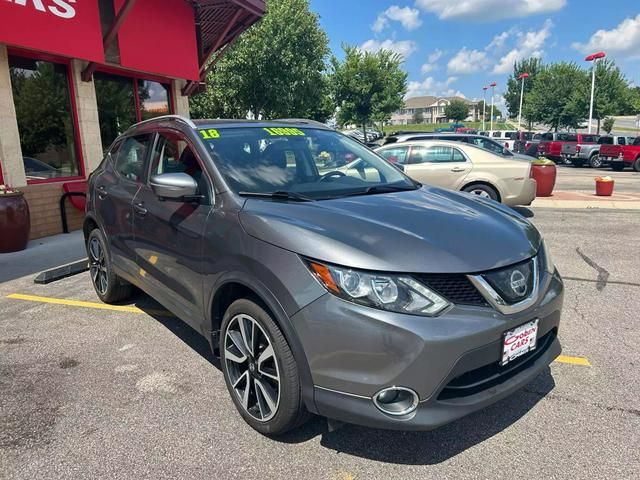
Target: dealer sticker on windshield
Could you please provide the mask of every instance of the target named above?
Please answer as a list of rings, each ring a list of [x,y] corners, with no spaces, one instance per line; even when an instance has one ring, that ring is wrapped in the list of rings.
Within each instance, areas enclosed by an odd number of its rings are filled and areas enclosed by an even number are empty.
[[[505,365],[509,362],[535,349],[536,348],[538,327],[538,319],[524,324],[504,333],[503,336],[503,349],[501,365]]]

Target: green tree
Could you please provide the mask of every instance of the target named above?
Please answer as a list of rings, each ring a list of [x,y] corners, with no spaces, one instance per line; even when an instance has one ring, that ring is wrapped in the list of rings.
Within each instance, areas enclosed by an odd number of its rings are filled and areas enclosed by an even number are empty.
[[[449,119],[458,122],[463,120],[469,116],[469,105],[465,102],[461,100],[453,99],[445,108],[445,116]]]
[[[334,113],[334,107],[328,99],[328,82],[326,71],[329,51],[327,34],[320,27],[318,15],[309,11],[309,0],[267,0],[267,13],[263,19],[244,33],[227,54],[218,62],[207,76],[207,90],[191,99],[191,114],[195,117],[227,117],[244,118],[250,112],[263,118],[304,117],[323,121]]]
[[[589,80],[585,71],[581,69],[574,63],[561,62],[547,66],[534,77],[532,89],[525,98],[526,105],[523,109],[527,119],[543,123],[549,126],[556,131],[560,128],[577,128],[584,121],[588,114],[581,105],[579,98]]]
[[[412,118],[414,124],[420,124],[424,122],[424,115],[422,111],[420,110],[416,110],[413,116],[413,120]]]
[[[532,57],[514,63],[514,72],[509,77],[507,81],[507,88],[504,97],[510,119],[518,116],[519,110],[521,90],[522,86],[521,81],[517,78],[524,73],[528,73],[530,77],[525,80],[524,88],[525,100],[523,103],[523,116],[524,114],[524,104],[526,101],[526,95],[532,90],[534,80],[543,68],[542,62],[539,58]]]
[[[331,61],[331,78],[332,93],[335,103],[339,107],[338,118],[339,124],[352,123],[362,126],[363,130],[370,121],[376,121],[382,123],[390,119],[392,113],[403,107],[406,90],[407,73],[401,69],[403,60],[400,55],[387,50],[381,50],[375,53],[365,52],[350,46],[343,46],[345,55],[344,60],[339,60],[334,56]]]
[[[615,119],[611,117],[606,117],[608,118],[605,118],[602,124],[602,128],[606,133],[607,135],[610,134],[613,129],[615,123]]]
[[[483,116],[483,111],[485,116],[490,113],[485,105],[485,101],[480,99],[477,103],[477,107],[476,107],[478,114],[478,118],[482,120]],[[490,110],[490,105],[489,108]]]

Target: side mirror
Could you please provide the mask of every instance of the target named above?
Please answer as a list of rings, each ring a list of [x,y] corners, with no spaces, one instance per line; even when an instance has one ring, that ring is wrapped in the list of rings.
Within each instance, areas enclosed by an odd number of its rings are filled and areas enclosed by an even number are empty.
[[[150,185],[153,191],[159,198],[163,199],[180,201],[193,200],[197,194],[198,186],[194,178],[185,173],[167,173],[152,176],[150,180]]]

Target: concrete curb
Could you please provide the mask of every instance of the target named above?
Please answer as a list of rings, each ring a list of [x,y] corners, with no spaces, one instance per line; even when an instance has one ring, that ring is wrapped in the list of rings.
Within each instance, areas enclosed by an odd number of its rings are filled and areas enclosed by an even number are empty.
[[[85,259],[78,261],[56,267],[42,272],[34,279],[34,283],[39,284],[46,284],[68,277],[87,271],[89,268],[88,259]]]

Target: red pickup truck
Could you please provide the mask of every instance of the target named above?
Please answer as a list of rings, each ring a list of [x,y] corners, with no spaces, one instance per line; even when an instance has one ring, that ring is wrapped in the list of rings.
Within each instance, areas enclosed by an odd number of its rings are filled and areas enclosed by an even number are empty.
[[[598,136],[590,134],[555,133],[550,132],[542,134],[538,149],[538,155],[546,157],[555,161],[562,161],[562,146],[566,144],[595,144],[598,140]]]
[[[632,144],[626,145],[603,145],[601,146],[599,155],[604,164],[609,164],[614,171],[622,171],[626,166],[631,167],[637,172],[640,172],[640,137],[637,137]]]

